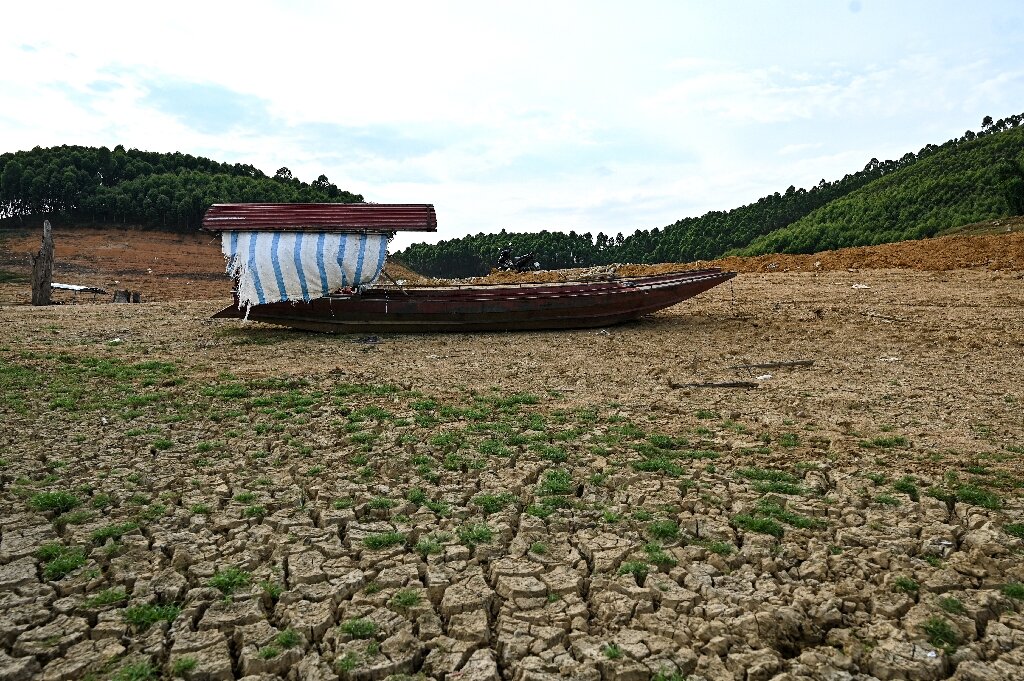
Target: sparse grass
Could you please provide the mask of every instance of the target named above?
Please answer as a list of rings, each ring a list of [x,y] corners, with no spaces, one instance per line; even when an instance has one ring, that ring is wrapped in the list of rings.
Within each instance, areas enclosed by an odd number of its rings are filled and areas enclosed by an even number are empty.
[[[1003,530],[1009,535],[1017,538],[1024,539],[1024,523],[1012,523],[1004,525]]]
[[[109,588],[85,600],[86,607],[93,608],[97,608],[115,604],[127,600],[128,596],[124,589],[120,588]]]
[[[387,510],[393,508],[397,502],[389,498],[377,496],[372,498],[367,504],[370,509],[377,510]]]
[[[911,578],[904,576],[898,576],[893,581],[893,590],[913,595],[917,594],[920,588],[918,583]]]
[[[175,604],[161,605],[145,604],[130,607],[124,610],[123,617],[127,623],[131,625],[141,632],[146,630],[154,624],[160,621],[172,622],[179,616],[181,607]]]
[[[919,501],[919,494],[916,480],[911,476],[904,476],[893,483],[893,489],[898,492],[904,493],[908,495],[912,501]]]
[[[363,538],[363,545],[372,550],[378,550],[404,544],[406,540],[406,535],[396,532],[388,532],[384,533],[371,534]]]
[[[392,606],[401,609],[407,609],[419,605],[423,600],[420,592],[414,589],[401,589],[392,598],[390,602]]]
[[[98,529],[92,532],[90,537],[94,543],[101,544],[105,543],[109,539],[118,540],[124,535],[138,529],[138,524],[134,522],[128,522],[124,523],[109,525]]]
[[[799,438],[797,434],[793,433],[782,433],[779,438],[779,443],[782,447],[791,448],[798,446],[799,442]]]
[[[777,503],[764,499],[757,503],[754,514],[779,520],[791,526],[803,529],[812,529],[825,527],[826,523],[820,520],[799,515],[789,511]]]
[[[272,659],[280,655],[281,651],[277,646],[273,645],[267,645],[260,649],[259,652],[260,657],[265,660]]]
[[[267,509],[261,505],[252,505],[243,509],[242,516],[246,518],[251,518],[260,519],[267,515]]]
[[[908,442],[906,438],[902,436],[881,436],[868,440],[863,440],[859,442],[859,446],[866,448],[880,448],[884,449],[899,448],[904,448],[908,446]]]
[[[678,564],[678,561],[665,551],[660,543],[652,542],[645,545],[644,549],[647,556],[647,560],[652,564],[662,568],[671,568]]]
[[[251,574],[234,566],[221,570],[217,570],[207,583],[207,586],[213,587],[219,590],[225,595],[230,595],[239,589],[248,586],[251,581]]]
[[[61,491],[56,492],[43,492],[33,495],[29,502],[30,507],[35,510],[43,512],[48,511],[54,511],[60,513],[65,513],[76,507],[81,503],[77,496],[67,492]]]
[[[490,494],[478,494],[472,498],[472,502],[480,508],[486,516],[487,515],[498,512],[514,501],[517,498],[511,494],[502,494],[498,495]]]
[[[278,633],[274,640],[277,645],[285,649],[289,649],[298,645],[302,642],[302,635],[298,633],[295,629],[289,628]]]
[[[880,494],[873,498],[875,503],[891,506],[898,506],[902,503],[898,499],[888,494]]]
[[[754,487],[755,491],[764,494],[772,493],[786,495],[803,495],[808,491],[801,486],[790,482],[774,481],[765,481],[763,482],[755,482]]]
[[[566,495],[572,493],[572,480],[569,472],[561,469],[555,469],[546,471],[540,484],[538,492],[542,495]]]
[[[620,647],[613,642],[602,647],[602,651],[606,658],[613,660],[619,659],[623,657],[623,653]]]
[[[342,632],[355,639],[368,639],[374,637],[377,631],[377,625],[373,620],[366,618],[353,618],[342,623],[341,628]]]
[[[157,671],[149,661],[141,661],[127,664],[118,669],[116,673],[109,677],[111,681],[154,681],[157,677]]]
[[[923,628],[930,644],[937,648],[943,649],[948,653],[954,652],[960,639],[959,633],[948,620],[940,616],[932,616],[924,623]]]
[[[545,543],[541,542],[534,542],[530,547],[529,552],[539,555],[546,555],[548,552],[548,547]]]
[[[771,518],[757,517],[747,514],[738,514],[732,518],[732,523],[738,527],[750,531],[770,535],[781,539],[784,533],[783,527],[777,522]]]
[[[754,481],[789,483],[794,484],[799,482],[795,476],[787,472],[773,469],[764,469],[752,467],[736,469],[735,475],[739,477]]]
[[[208,515],[212,513],[212,508],[207,504],[200,503],[190,506],[190,512],[197,515]]]
[[[679,538],[679,527],[676,522],[669,520],[658,520],[650,523],[647,527],[647,532],[652,538],[660,540],[674,540]]]
[[[173,677],[181,677],[194,670],[198,664],[198,659],[194,656],[189,655],[177,659],[172,666],[171,671]]]
[[[966,609],[960,600],[954,597],[946,597],[939,599],[938,604],[943,610],[951,614],[962,615],[966,614]]]
[[[478,544],[490,542],[493,537],[493,531],[490,527],[483,523],[472,523],[458,528],[457,534],[460,542],[467,546],[471,547]]]
[[[620,565],[617,574],[621,575],[628,574],[632,574],[638,583],[642,583],[647,577],[649,570],[649,564],[643,561],[626,561]]]
[[[1002,502],[999,496],[995,493],[970,484],[963,484],[956,488],[955,496],[958,501],[982,507],[987,509],[996,510],[1002,507]]]
[[[59,580],[71,572],[86,564],[86,554],[79,548],[70,548],[56,543],[44,544],[35,555],[46,563],[42,573],[45,579],[51,581]]]
[[[1020,601],[1024,601],[1024,584],[1017,582],[1006,584],[1002,589],[1002,593],[1008,597]]]

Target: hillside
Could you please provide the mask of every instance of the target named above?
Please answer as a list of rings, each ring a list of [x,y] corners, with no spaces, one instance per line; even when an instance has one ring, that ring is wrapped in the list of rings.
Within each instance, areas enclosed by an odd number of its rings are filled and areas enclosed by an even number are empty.
[[[940,145],[929,144],[916,153],[909,152],[897,160],[872,160],[861,170],[834,182],[823,181],[808,189],[789,188],[730,211],[713,211],[699,217],[683,219],[665,227],[638,231],[626,237],[542,231],[534,234],[479,234],[432,244],[415,244],[397,254],[410,267],[433,276],[474,276],[487,272],[503,246],[511,242],[516,252],[534,252],[545,267],[576,267],[616,263],[687,262],[717,258],[730,251],[750,255],[771,252],[806,253],[849,246],[875,244],[933,236],[964,224],[1024,213],[1024,127],[1020,127],[1024,114],[992,122],[987,117],[980,132],[969,131]]]
[[[783,228],[752,241],[748,246],[737,251],[741,256],[768,253],[804,253],[850,246],[876,244],[932,236],[949,227],[989,219],[1024,213],[1024,126],[955,145],[948,145],[928,157],[857,189]]]
[[[231,202],[361,202],[363,196],[341,190],[322,174],[312,183],[300,182],[285,166],[270,177],[252,165],[219,163],[210,159],[179,153],[156,153],[124,148],[119,145],[112,151],[104,147],[63,146],[0,154],[0,222],[7,226],[24,224],[27,218],[58,217],[61,222],[80,225],[128,225],[178,231],[193,231],[199,228],[203,214],[211,204]]]

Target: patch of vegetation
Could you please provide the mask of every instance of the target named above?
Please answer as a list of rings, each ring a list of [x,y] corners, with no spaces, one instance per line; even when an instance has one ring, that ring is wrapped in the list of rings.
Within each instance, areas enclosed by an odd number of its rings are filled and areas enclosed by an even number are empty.
[[[755,491],[764,494],[772,493],[786,495],[804,495],[807,491],[804,487],[790,482],[774,481],[765,481],[763,482],[755,482],[754,487]]]
[[[180,606],[175,604],[161,605],[145,604],[130,607],[124,610],[122,615],[126,622],[131,625],[139,632],[145,631],[154,624],[161,621],[173,622],[178,616],[181,610]]]
[[[387,532],[383,533],[371,534],[362,539],[364,546],[372,550],[378,550],[404,544],[406,540],[406,535],[396,532]]]
[[[657,566],[660,568],[671,568],[678,564],[678,561],[665,551],[661,544],[656,542],[652,542],[645,545],[644,549],[649,563]]]
[[[1024,601],[1024,584],[1015,582],[1016,583],[1009,583],[1003,587],[1002,592],[1006,596],[1019,601]]]
[[[513,495],[508,493],[499,495],[489,494],[478,494],[472,498],[472,502],[480,508],[486,516],[497,512],[505,508],[508,504],[513,502],[517,498]]]
[[[770,535],[775,537],[781,539],[784,534],[784,529],[779,523],[770,518],[758,517],[747,514],[739,514],[732,517],[732,523],[738,527],[750,531]]]
[[[794,527],[805,529],[812,529],[825,527],[826,523],[824,521],[799,515],[791,512],[775,502],[764,499],[760,501],[755,508],[755,514],[762,516],[776,519]]]
[[[960,640],[960,634],[947,619],[939,616],[932,616],[924,623],[923,628],[930,644],[935,647],[944,650],[948,653],[954,652]]]
[[[369,639],[376,635],[377,630],[377,626],[375,622],[368,618],[353,618],[342,623],[341,630],[349,636],[355,639]]]
[[[127,664],[118,669],[116,673],[110,677],[111,681],[154,681],[157,677],[157,671],[149,661],[141,661]]]
[[[658,520],[650,523],[647,527],[648,534],[653,538],[660,540],[674,540],[679,538],[679,527],[676,522],[669,520]]]
[[[393,508],[397,502],[386,497],[377,496],[370,499],[367,505],[370,509],[379,510],[385,510]]]
[[[620,575],[630,574],[634,576],[638,584],[642,584],[647,577],[650,567],[647,562],[634,560],[623,562],[616,573]]]
[[[544,543],[539,541],[532,543],[529,549],[529,552],[539,555],[546,555],[548,552],[548,546]]]
[[[34,495],[29,499],[29,504],[32,509],[43,512],[48,511],[55,511],[59,513],[65,513],[76,507],[81,503],[77,496],[67,492],[61,491],[55,492],[42,492]]]
[[[460,542],[467,546],[473,547],[478,544],[486,543],[492,540],[494,534],[492,529],[484,523],[472,523],[458,528],[457,534]]]
[[[231,566],[222,570],[218,569],[212,577],[208,581],[206,585],[220,590],[225,595],[231,595],[237,590],[245,587],[249,585],[251,581],[251,574],[234,566]]]
[[[541,495],[569,495],[572,491],[572,481],[571,476],[568,471],[561,469],[555,469],[546,471],[540,484],[538,491]]]
[[[879,494],[874,498],[874,502],[880,504],[892,506],[899,506],[901,502],[893,496],[886,494]]]
[[[784,471],[772,469],[765,469],[750,467],[737,469],[734,474],[739,477],[754,481],[769,482],[796,483],[800,481],[793,475]]]
[[[955,496],[958,501],[982,507],[987,509],[996,510],[1002,507],[1002,502],[998,495],[992,492],[970,484],[963,484],[956,488]]]
[[[128,596],[123,588],[108,588],[85,600],[86,607],[93,608],[97,608],[115,604],[127,600]]]
[[[72,548],[56,543],[45,544],[37,550],[36,556],[45,562],[43,573],[45,579],[51,581],[58,580],[82,566],[86,564],[86,555],[79,547]]]
[[[623,653],[620,647],[614,643],[603,646],[601,650],[607,659],[614,660],[619,659],[623,657]]]
[[[904,493],[908,495],[912,501],[919,501],[919,494],[916,480],[911,476],[904,476],[893,483],[893,488],[895,491]]]
[[[181,677],[194,670],[198,664],[198,660],[195,656],[189,655],[176,659],[171,668],[172,676]]]
[[[918,583],[914,579],[904,576],[898,576],[893,581],[893,590],[913,595],[917,594],[920,588]]]
[[[390,602],[392,606],[401,609],[407,609],[419,605],[422,601],[422,596],[420,592],[414,589],[402,589],[395,593]]]
[[[1024,539],[1024,523],[1012,523],[1004,525],[1003,530],[1011,536]]]
[[[908,442],[906,438],[902,436],[881,436],[868,440],[863,440],[859,442],[860,446],[866,448],[880,448],[884,449],[897,448],[904,448],[908,446]]]
[[[945,611],[951,614],[962,615],[966,614],[966,609],[960,600],[954,597],[945,597],[938,600],[938,605]]]
[[[119,540],[122,536],[138,529],[138,523],[132,522],[108,525],[104,527],[96,529],[91,533],[90,537],[93,542],[99,544],[105,543],[108,539]]]
[[[298,645],[302,642],[302,635],[292,628],[288,628],[278,633],[274,640],[276,644],[285,649],[289,649]]]

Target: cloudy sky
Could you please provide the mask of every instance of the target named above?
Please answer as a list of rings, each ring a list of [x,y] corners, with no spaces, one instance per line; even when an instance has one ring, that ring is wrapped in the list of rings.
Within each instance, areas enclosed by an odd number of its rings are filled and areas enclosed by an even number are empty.
[[[435,203],[440,227],[433,240],[504,228],[514,231],[560,230],[611,234],[661,226],[712,210],[727,210],[792,185],[807,187],[861,169],[870,158],[894,158],[980,127],[984,114],[996,118],[1024,111],[1024,3],[878,0],[587,2],[206,2],[198,3],[20,3],[4,8],[5,37],[0,47],[0,152],[67,144],[177,151],[255,165],[270,174],[283,165],[307,182],[324,173],[341,188],[363,194],[369,202]]]

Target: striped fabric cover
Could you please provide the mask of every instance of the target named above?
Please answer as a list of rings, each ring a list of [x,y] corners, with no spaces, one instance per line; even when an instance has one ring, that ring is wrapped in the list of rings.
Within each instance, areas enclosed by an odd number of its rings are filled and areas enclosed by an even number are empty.
[[[227,273],[238,280],[239,305],[243,307],[280,301],[309,300],[324,296],[342,287],[357,287],[373,283],[381,273],[387,254],[388,234],[347,233],[225,231],[222,235],[222,251],[227,261]]]

